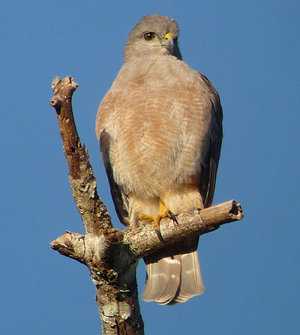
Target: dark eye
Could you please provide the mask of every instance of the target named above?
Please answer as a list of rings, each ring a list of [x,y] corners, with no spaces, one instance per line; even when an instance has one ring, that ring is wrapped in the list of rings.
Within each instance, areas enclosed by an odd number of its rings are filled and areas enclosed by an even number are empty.
[[[144,34],[144,38],[146,41],[150,41],[154,39],[156,35],[156,34],[152,32],[149,32]]]

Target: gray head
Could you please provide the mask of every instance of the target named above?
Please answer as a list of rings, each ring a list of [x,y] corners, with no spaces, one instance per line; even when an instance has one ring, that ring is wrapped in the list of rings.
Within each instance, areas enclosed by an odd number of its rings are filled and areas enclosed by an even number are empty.
[[[153,55],[161,55],[174,56],[182,60],[182,57],[178,45],[179,28],[175,20],[159,15],[150,15],[144,17],[138,22],[129,35],[125,46],[124,57],[125,62],[138,57]]]

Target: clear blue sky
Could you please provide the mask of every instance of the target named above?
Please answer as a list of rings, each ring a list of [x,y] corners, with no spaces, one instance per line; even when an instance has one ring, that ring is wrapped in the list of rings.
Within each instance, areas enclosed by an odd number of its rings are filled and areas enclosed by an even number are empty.
[[[299,94],[300,16],[299,1],[230,1],[104,1],[10,1],[2,0],[0,6],[1,19],[0,24],[1,46],[0,50],[1,100],[0,111],[1,163],[1,217],[0,334],[99,334],[101,326],[95,301],[95,290],[85,267],[52,251],[48,244],[67,230],[83,233],[82,223],[74,205],[68,181],[68,170],[63,153],[54,109],[48,103],[52,96],[51,83],[54,77],[72,75],[80,86],[74,96],[74,111],[81,139],[88,147],[95,174],[99,182],[99,193],[110,209],[116,227],[120,227],[113,208],[94,132],[94,123],[98,105],[122,66],[122,52],[128,33],[142,16],[150,14],[166,15],[176,19],[181,29],[180,46],[184,60],[192,67],[207,75],[220,93],[224,112],[224,139],[214,204],[234,199],[243,205],[245,216],[243,221],[224,226],[217,231],[202,237],[199,248],[202,272],[206,290],[202,296],[194,298],[185,304],[172,307],[140,302],[147,334],[202,334],[206,335],[259,334],[300,334],[299,201],[299,132],[300,127]],[[138,274],[139,287],[142,292],[145,275],[144,264],[140,263]]]

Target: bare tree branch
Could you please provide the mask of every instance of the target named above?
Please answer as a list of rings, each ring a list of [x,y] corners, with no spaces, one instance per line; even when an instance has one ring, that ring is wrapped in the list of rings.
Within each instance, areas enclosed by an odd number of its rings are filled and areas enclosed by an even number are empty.
[[[50,100],[50,104],[55,108],[57,116],[61,138],[63,143],[63,148],[69,167],[69,177],[72,191],[75,202],[84,224],[86,233],[92,233],[99,236],[107,228],[112,227],[111,220],[106,207],[98,196],[96,187],[97,181],[94,176],[92,168],[89,161],[88,151],[86,147],[81,145],[80,139],[75,124],[72,107],[72,95],[79,85],[75,83],[73,78],[69,76],[62,80],[58,77],[54,79],[52,86],[54,93],[54,97]]]
[[[168,218],[161,221],[160,228],[161,234],[163,239],[159,239],[151,224],[144,225],[135,230],[126,230],[122,232],[117,229],[111,228],[101,237],[89,238],[89,253],[86,249],[85,236],[76,233],[68,232],[64,235],[51,243],[51,247],[64,255],[75,259],[86,264],[86,258],[89,259],[89,254],[98,255],[103,255],[99,258],[104,258],[113,263],[119,257],[121,253],[127,253],[127,259],[132,259],[129,263],[144,257],[153,252],[167,245],[181,240],[187,237],[198,236],[218,229],[221,225],[242,219],[243,215],[241,205],[233,200],[201,210],[201,212],[189,214],[190,213],[181,214],[177,217],[178,225]]]
[[[107,209],[98,195],[96,187],[97,183],[93,173],[86,147],[81,145],[74,120],[71,101],[73,93],[78,86],[70,76],[62,80],[57,76],[53,82],[54,97],[49,101],[56,110],[64,151],[69,167],[69,177],[75,203],[84,223],[86,235],[68,232],[51,243],[51,247],[63,255],[74,259],[84,264],[89,268],[97,293],[96,301],[98,305],[103,330],[103,334],[144,334],[144,326],[139,307],[136,278],[136,267],[139,259],[169,244],[190,236],[201,235],[215,230],[224,224],[243,219],[243,212],[241,205],[233,200],[222,204],[191,213],[180,214],[177,218],[179,224],[174,224],[173,220],[165,219],[161,221],[160,228],[161,235],[160,239],[151,224],[141,225],[136,230],[127,230],[121,231],[113,227]]]

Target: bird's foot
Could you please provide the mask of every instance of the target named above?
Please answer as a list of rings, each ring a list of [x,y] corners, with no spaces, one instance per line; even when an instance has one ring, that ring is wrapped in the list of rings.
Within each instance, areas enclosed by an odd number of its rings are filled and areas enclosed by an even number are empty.
[[[178,225],[178,222],[175,216],[164,204],[160,199],[159,202],[159,214],[158,214],[154,216],[150,216],[146,214],[140,214],[139,217],[140,221],[141,221],[145,220],[150,222],[154,222],[154,228],[156,232],[160,232],[160,221],[164,218],[169,218],[173,219]]]

